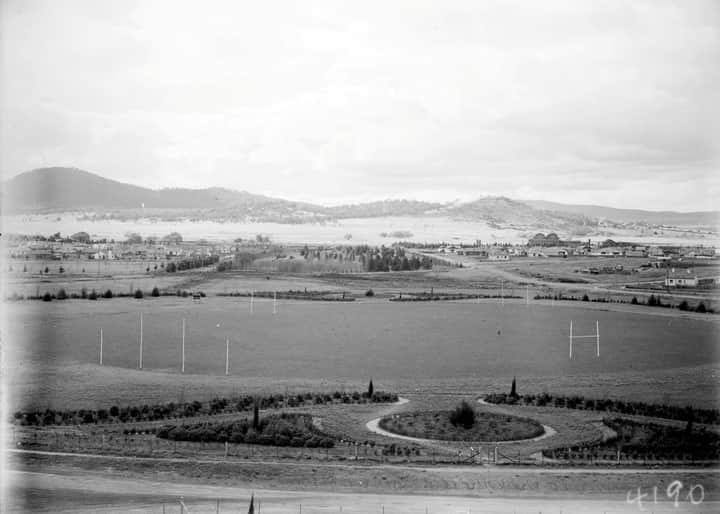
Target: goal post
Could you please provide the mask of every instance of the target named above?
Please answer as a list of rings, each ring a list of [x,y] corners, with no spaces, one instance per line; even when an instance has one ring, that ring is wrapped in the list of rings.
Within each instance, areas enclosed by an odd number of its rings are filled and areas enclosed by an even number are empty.
[[[600,343],[599,324],[599,320],[596,320],[596,330],[594,334],[579,335],[575,335],[573,331],[573,320],[570,321],[569,342],[569,358],[573,359],[573,344],[582,343],[594,342],[596,347],[596,357],[600,358]]]

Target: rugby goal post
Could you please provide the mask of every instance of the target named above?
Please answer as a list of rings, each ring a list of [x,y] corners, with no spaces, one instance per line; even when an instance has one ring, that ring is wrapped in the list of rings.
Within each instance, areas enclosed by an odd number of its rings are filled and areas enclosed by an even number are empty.
[[[600,357],[600,345],[599,324],[599,320],[596,320],[596,331],[594,334],[582,335],[574,335],[573,330],[573,322],[571,319],[570,323],[569,342],[569,358],[572,359],[573,355],[573,346],[574,342],[586,343],[588,342],[592,343],[593,338],[596,346],[596,357]],[[591,339],[591,342],[586,340]]]

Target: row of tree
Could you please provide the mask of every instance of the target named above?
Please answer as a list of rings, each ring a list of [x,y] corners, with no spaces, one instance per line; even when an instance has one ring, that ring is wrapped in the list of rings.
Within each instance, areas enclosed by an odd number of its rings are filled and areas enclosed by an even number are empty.
[[[688,406],[683,407],[664,404],[652,404],[634,401],[626,401],[614,399],[595,399],[578,396],[570,396],[554,395],[547,393],[522,395],[502,393],[491,393],[484,398],[487,402],[498,404],[513,404],[556,407],[574,409],[614,412],[630,415],[638,415],[652,417],[687,421],[692,420],[697,423],[712,424],[720,424],[720,411],[716,409],[704,409]]]
[[[165,271],[171,273],[192,269],[200,268],[210,266],[218,263],[220,259],[218,255],[212,255],[208,256],[196,257],[169,262],[165,267]]]
[[[639,305],[644,305],[654,307],[675,308],[685,311],[692,311],[702,313],[715,313],[714,309],[708,308],[701,300],[695,307],[691,307],[685,299],[677,305],[670,303],[664,302],[660,296],[650,295],[647,300],[643,302],[634,295],[630,301],[614,298],[608,298],[600,297],[590,298],[586,293],[581,297],[577,297],[573,295],[567,296],[560,293],[552,295],[544,295],[536,294],[533,299],[550,299],[566,301],[579,301],[597,303],[613,303]]]
[[[305,393],[286,396],[282,394],[259,396],[246,395],[232,398],[216,398],[206,402],[197,401],[176,403],[172,402],[162,404],[134,406],[113,406],[108,409],[57,410],[53,409],[14,412],[14,422],[25,425],[65,425],[106,422],[130,422],[153,421],[176,418],[187,418],[202,415],[214,415],[222,413],[247,412],[253,409],[275,409],[283,407],[298,407],[306,405],[317,405],[337,403],[351,404],[366,403],[385,403],[396,402],[398,398],[396,394],[381,391],[351,392],[336,391],[332,393]]]
[[[342,245],[331,247],[321,246],[311,249],[306,245],[299,253],[307,260],[335,260],[341,262],[347,261],[360,263],[365,271],[372,272],[395,271],[408,271],[422,269],[431,269],[433,264],[432,259],[428,257],[419,257],[415,255],[407,257],[405,249],[398,245],[376,247],[378,246],[363,245]]]

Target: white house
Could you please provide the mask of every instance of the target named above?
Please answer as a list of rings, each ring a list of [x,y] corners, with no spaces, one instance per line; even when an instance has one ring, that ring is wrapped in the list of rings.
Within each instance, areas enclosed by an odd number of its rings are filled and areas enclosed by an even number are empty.
[[[683,271],[677,271],[673,268],[667,276],[665,280],[665,287],[698,287],[698,277],[689,268]]]

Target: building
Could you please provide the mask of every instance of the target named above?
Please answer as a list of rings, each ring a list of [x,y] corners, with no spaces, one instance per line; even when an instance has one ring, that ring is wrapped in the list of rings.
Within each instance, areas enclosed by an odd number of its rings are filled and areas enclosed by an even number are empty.
[[[550,247],[543,248],[543,253],[548,257],[558,257],[567,258],[573,251],[569,249],[564,247],[555,246]]]
[[[697,287],[699,283],[698,277],[693,273],[691,269],[679,270],[673,268],[668,274],[665,279],[665,287]]]

